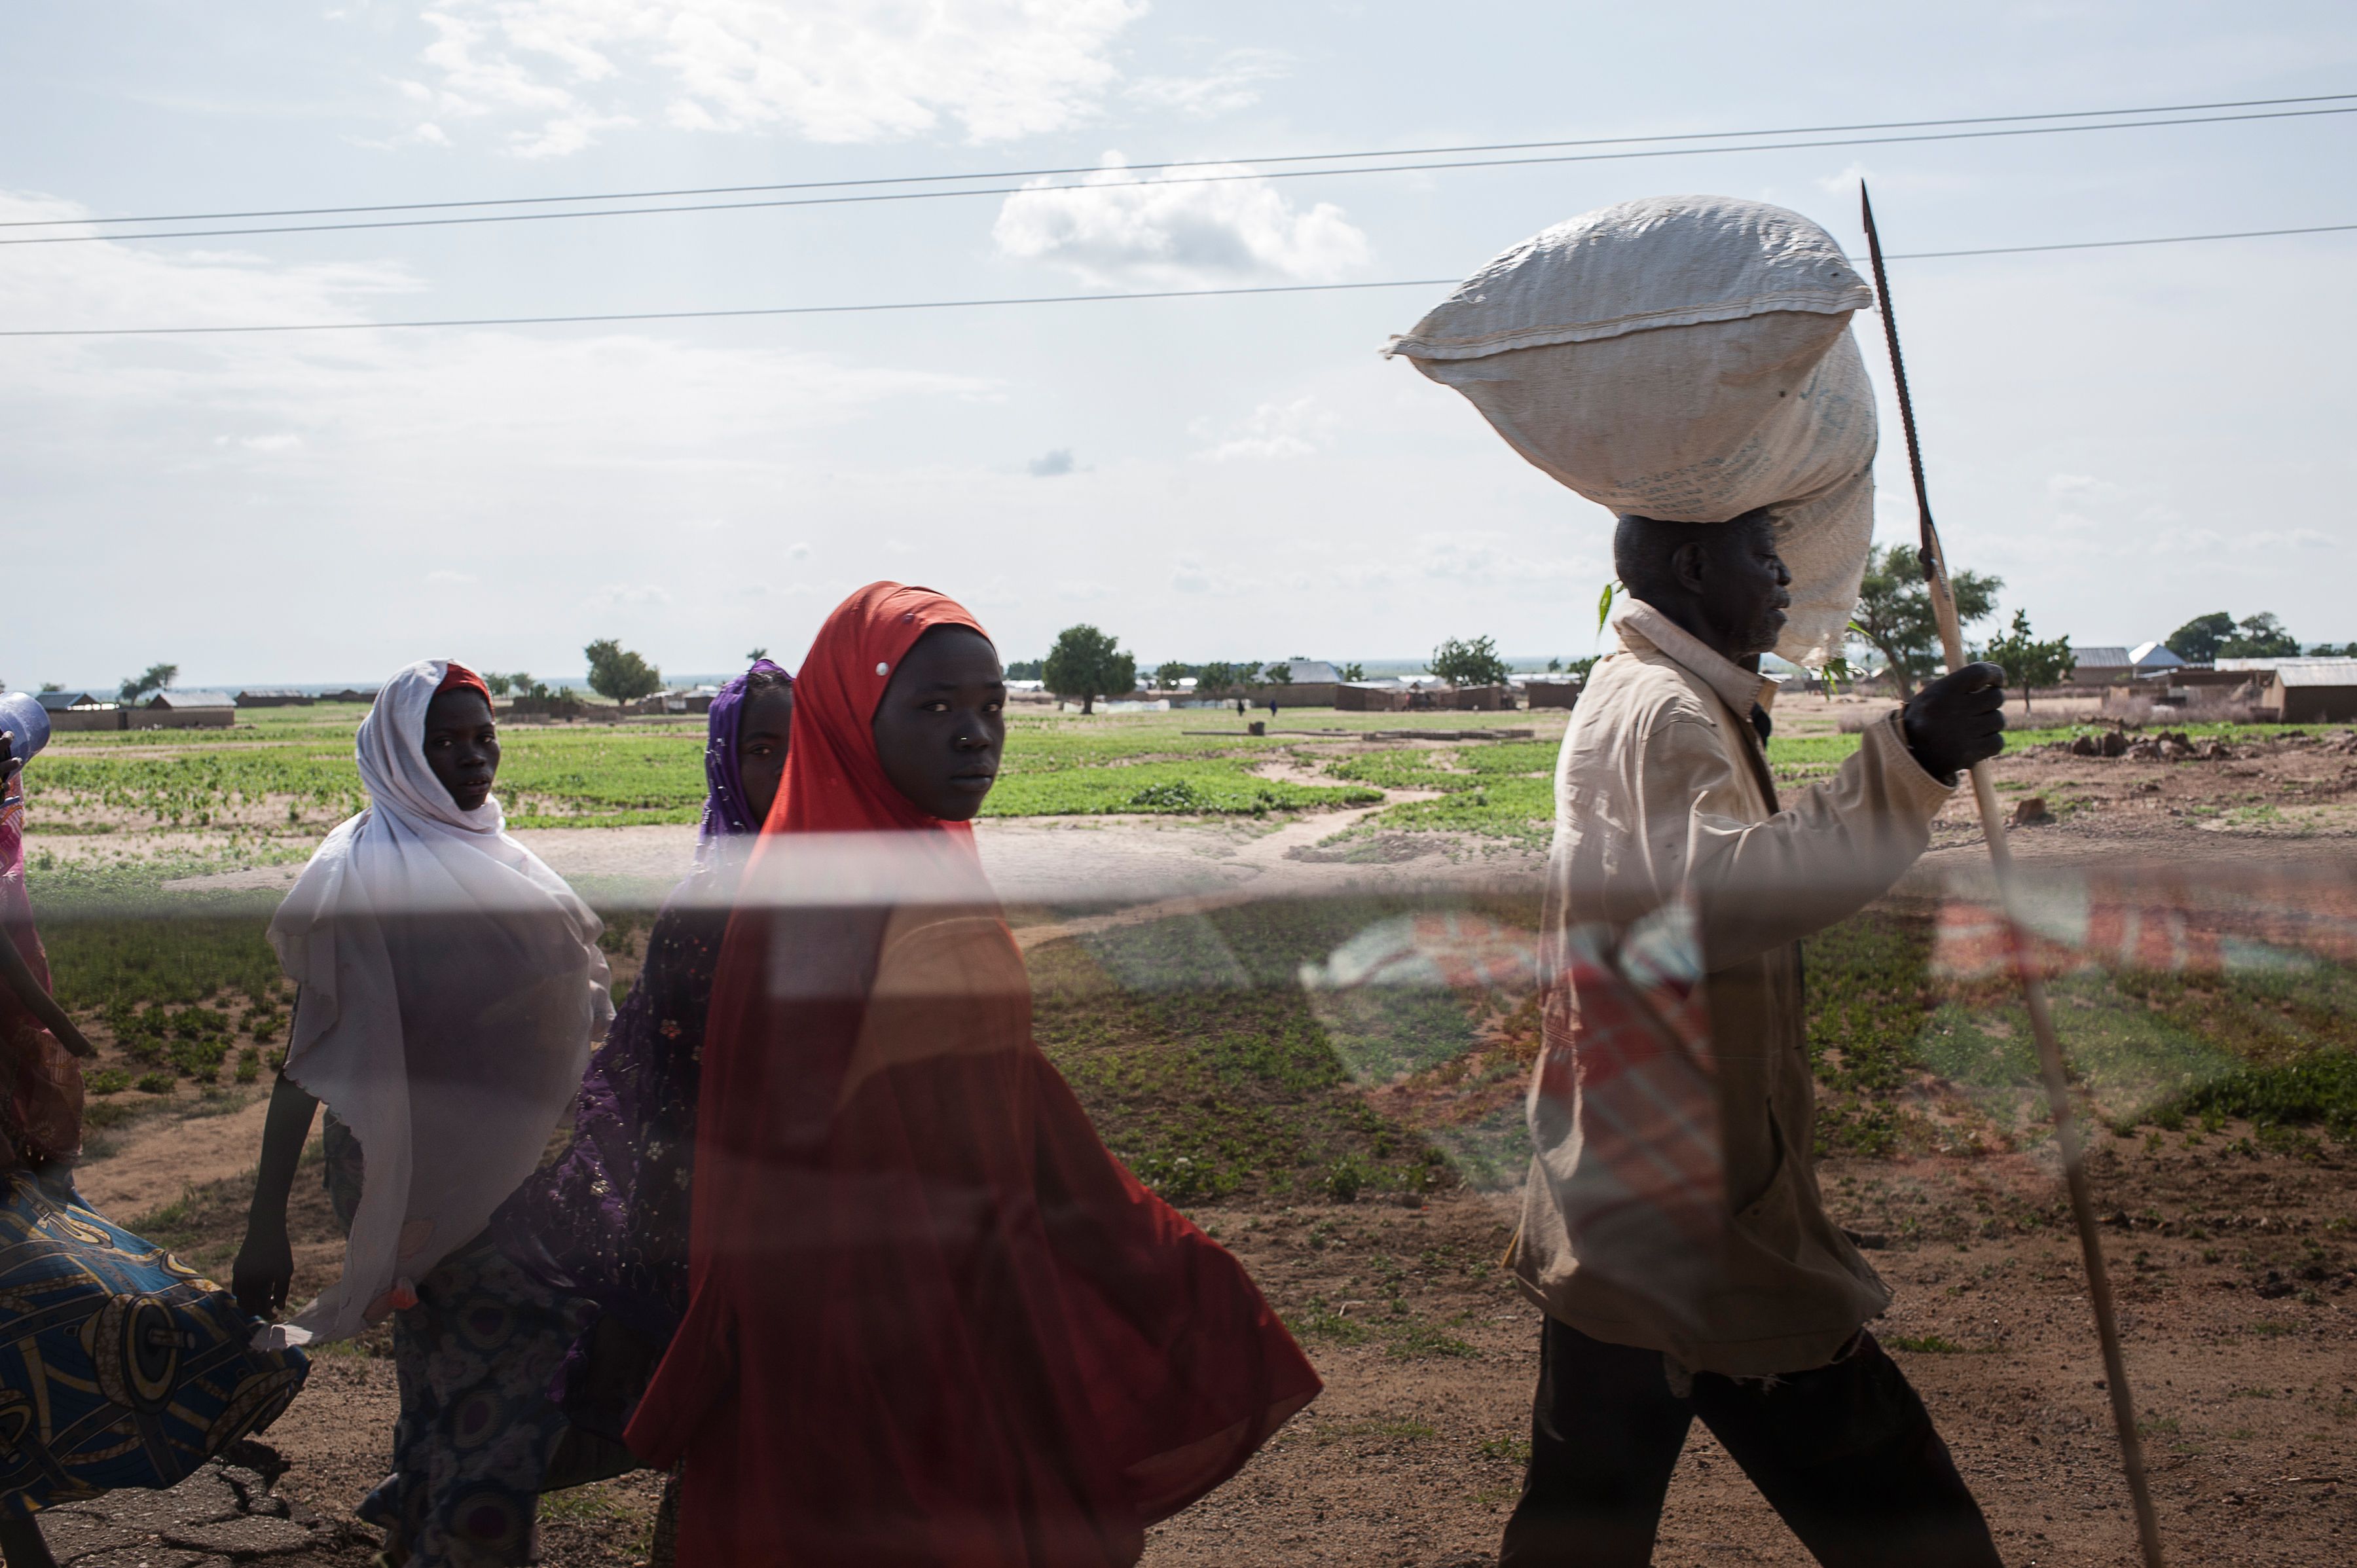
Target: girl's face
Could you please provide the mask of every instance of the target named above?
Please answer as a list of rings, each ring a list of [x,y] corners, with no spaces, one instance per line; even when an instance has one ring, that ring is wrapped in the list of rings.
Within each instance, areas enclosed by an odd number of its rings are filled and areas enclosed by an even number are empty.
[[[425,714],[424,753],[429,768],[461,811],[471,811],[484,804],[492,789],[501,754],[490,703],[479,692],[459,688],[436,693],[430,701]]]
[[[925,632],[893,671],[872,719],[871,731],[883,769],[893,786],[921,811],[942,821],[969,821],[975,816],[996,779],[1005,736],[1003,671],[992,643],[970,628],[942,627]]]
[[[758,689],[747,702],[740,721],[738,763],[747,805],[755,822],[765,822],[774,802],[787,760],[793,701],[791,687],[770,686]]]

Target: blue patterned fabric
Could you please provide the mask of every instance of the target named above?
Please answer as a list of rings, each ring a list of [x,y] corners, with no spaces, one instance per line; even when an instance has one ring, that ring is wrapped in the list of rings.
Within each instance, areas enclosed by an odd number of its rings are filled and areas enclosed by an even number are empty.
[[[307,1360],[297,1351],[256,1352],[247,1347],[258,1326],[221,1286],[195,1273],[164,1250],[106,1221],[74,1194],[67,1167],[52,1165],[39,1175],[23,1168],[5,1172],[5,1201],[0,1204],[0,1512],[20,1519],[52,1505],[124,1488],[168,1488],[235,1441],[265,1427],[285,1409],[307,1376]]]

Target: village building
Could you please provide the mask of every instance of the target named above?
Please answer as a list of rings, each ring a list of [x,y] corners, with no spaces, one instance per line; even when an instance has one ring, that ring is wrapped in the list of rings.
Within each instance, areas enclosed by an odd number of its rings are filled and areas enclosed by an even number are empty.
[[[116,731],[125,728],[125,716],[120,704],[112,695],[79,691],[58,691],[35,693],[38,702],[48,715],[53,733],[70,731]]]
[[[2357,721],[2357,658],[2317,658],[2282,660],[2266,673],[2258,696],[2259,711],[2264,718],[2283,723],[2327,723]]]
[[[254,708],[311,705],[316,699],[309,693],[292,687],[264,687],[241,690],[235,696],[235,705],[240,708]]]
[[[236,700],[227,692],[201,690],[183,691],[166,690],[130,712],[128,728],[178,728],[231,727],[235,721]]]

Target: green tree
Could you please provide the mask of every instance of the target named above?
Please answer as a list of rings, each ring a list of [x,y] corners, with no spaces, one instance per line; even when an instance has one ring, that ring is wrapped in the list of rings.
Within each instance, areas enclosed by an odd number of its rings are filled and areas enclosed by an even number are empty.
[[[1881,653],[1901,696],[1911,696],[1918,683],[1934,673],[1943,662],[1938,622],[1916,550],[1902,543],[1870,551],[1850,629]],[[1993,614],[2002,579],[1968,571],[1953,574],[1950,580],[1960,623],[1966,627]]]
[[[756,646],[748,651],[745,657],[748,666],[767,658],[768,650],[765,646]]]
[[[1200,672],[1194,666],[1176,660],[1168,660],[1157,666],[1154,673],[1155,685],[1161,690],[1177,690],[1183,680],[1191,676],[1198,676],[1200,684]]]
[[[2263,612],[2244,618],[2236,623],[2234,634],[2222,639],[2217,650],[2217,657],[2240,658],[2297,657],[2301,651],[2300,642],[2283,627],[2277,617],[2271,613]]]
[[[1354,661],[1342,665],[1339,671],[1339,679],[1343,682],[1361,682],[1366,679],[1362,663]]]
[[[2233,618],[2224,611],[2198,616],[2179,628],[2165,641],[2165,647],[2190,663],[2206,665],[2213,662],[2222,643],[2236,632]]]
[[[1292,666],[1286,662],[1271,663],[1265,668],[1265,674],[1267,683],[1275,685],[1288,685],[1292,683]]]
[[[1485,637],[1465,641],[1448,639],[1437,648],[1427,666],[1432,675],[1455,687],[1503,684],[1511,672],[1509,666],[1495,651],[1494,639]]]
[[[511,681],[509,675],[485,670],[481,674],[487,688],[494,697],[510,695]]]
[[[1011,681],[1042,681],[1043,661],[1039,660],[1017,660],[1005,667],[1005,679]]]
[[[588,681],[591,690],[620,705],[651,695],[662,688],[661,671],[635,652],[623,649],[616,639],[607,639],[590,642],[583,650],[588,665]]]
[[[2309,650],[2309,655],[2317,657],[2334,657],[2357,658],[2357,640],[2337,646],[2329,642],[2316,644]]]
[[[118,701],[127,705],[171,687],[179,673],[178,664],[159,662],[152,665],[139,676],[124,678],[120,684]]]
[[[1062,630],[1043,661],[1043,680],[1047,687],[1060,697],[1078,697],[1083,714],[1092,714],[1094,699],[1127,693],[1136,686],[1135,656],[1119,650],[1115,639],[1091,625],[1080,624]]]
[[[2031,688],[2054,686],[2068,679],[2076,663],[2068,637],[2044,641],[2034,639],[2025,609],[2016,609],[2009,631],[1991,639],[1978,657],[2003,669],[2008,683],[2020,691],[2025,714],[2030,713]]]

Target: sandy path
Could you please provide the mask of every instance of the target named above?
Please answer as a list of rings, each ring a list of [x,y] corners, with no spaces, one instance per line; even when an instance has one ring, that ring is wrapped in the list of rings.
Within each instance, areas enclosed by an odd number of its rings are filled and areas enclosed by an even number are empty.
[[[98,1211],[125,1224],[180,1197],[187,1187],[241,1175],[255,1167],[269,1101],[265,1095],[227,1114],[186,1118],[158,1117],[122,1135],[113,1154],[83,1164],[76,1170],[76,1188]]]

